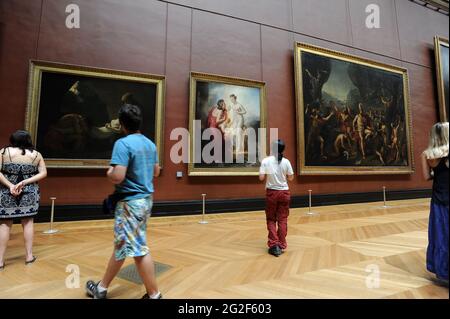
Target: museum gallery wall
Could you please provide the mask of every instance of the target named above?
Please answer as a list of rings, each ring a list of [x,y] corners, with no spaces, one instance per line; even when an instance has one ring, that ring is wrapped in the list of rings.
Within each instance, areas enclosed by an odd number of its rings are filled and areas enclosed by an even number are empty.
[[[354,145],[333,150],[338,134],[326,138],[323,157],[319,149],[312,149],[311,162],[303,168],[350,166],[405,168],[405,174],[382,173],[377,175],[362,174],[313,176],[303,175],[297,177],[291,187],[293,195],[303,195],[309,188],[320,194],[379,191],[383,185],[392,190],[429,189],[429,183],[422,180],[419,167],[413,170],[422,149],[426,146],[428,130],[438,119],[439,106],[434,56],[434,36],[448,38],[448,17],[425,9],[407,1],[381,1],[380,7],[390,13],[384,17],[384,28],[373,30],[365,28],[365,1],[342,1],[342,6],[320,5],[301,6],[300,2],[280,1],[266,1],[256,8],[243,8],[238,12],[216,1],[210,2],[208,11],[161,1],[126,1],[116,2],[79,0],[83,13],[82,28],[75,30],[65,28],[65,4],[54,0],[42,1],[5,0],[0,3],[1,32],[0,77],[1,118],[0,144],[5,145],[10,132],[23,127],[27,113],[45,125],[46,131],[34,130],[39,147],[47,148],[55,160],[66,160],[63,155],[80,160],[78,154],[69,154],[46,144],[46,136],[66,134],[64,121],[92,126],[90,132],[105,148],[94,149],[86,134],[72,140],[73,145],[93,151],[76,163],[63,162],[62,166],[97,166],[91,160],[106,160],[109,146],[116,137],[114,111],[128,95],[155,113],[148,135],[157,134],[157,120],[164,111],[160,134],[165,151],[160,155],[164,163],[163,175],[156,181],[156,201],[198,200],[206,192],[209,199],[258,198],[263,197],[264,187],[252,176],[197,176],[189,165],[171,163],[169,150],[178,141],[170,139],[171,129],[179,127],[188,129],[193,108],[202,106],[191,98],[191,73],[218,76],[211,82],[204,82],[198,87],[204,100],[211,85],[222,88],[224,100],[231,104],[229,85],[242,90],[242,83],[229,83],[227,79],[254,81],[248,96],[259,97],[252,108],[260,111],[260,121],[255,127],[279,128],[279,135],[288,145],[285,155],[293,162],[296,173],[302,171],[296,159],[303,154],[297,143],[301,137],[298,130],[294,57],[294,41],[307,44],[389,66],[397,70],[396,92],[378,87],[373,103],[363,103],[363,112],[375,114],[375,120],[380,121],[379,111],[395,97],[397,116],[384,124],[387,131],[397,129],[408,148],[399,150],[392,143],[392,132],[386,135],[386,145],[392,147],[380,157],[370,150],[364,163],[361,147]],[[103,169],[51,168],[48,177],[42,184],[43,205],[51,195],[57,197],[60,204],[97,204],[113,189],[105,179]],[[36,110],[36,104],[28,104],[28,88],[36,84],[28,83],[30,61],[51,61],[60,65],[57,72],[42,72],[39,92],[53,86],[49,95],[42,97],[72,100],[72,92],[96,90],[92,97],[103,110],[103,116],[88,123],[78,123],[76,116],[67,116],[71,103],[40,105],[44,109]],[[93,77],[73,73],[71,66],[81,66],[107,72]],[[339,110],[344,110],[345,102],[342,93],[337,99],[324,96],[327,103],[334,101]],[[155,91],[163,78],[165,82],[165,101],[158,100]],[[108,78],[108,69],[133,74],[128,78]],[[400,85],[405,79],[401,70],[406,70],[409,81],[409,103],[406,90],[400,92]],[[352,162],[344,165],[335,159],[347,152]],[[410,28],[411,19],[424,27],[418,32]],[[316,109],[323,118],[329,116],[328,109]],[[358,105],[351,105],[351,115],[357,115]],[[215,102],[215,96],[203,103],[203,107]],[[40,112],[49,107],[48,119]],[[205,112],[199,112],[200,120],[205,120]],[[317,70],[308,70],[312,76],[317,76]],[[161,75],[162,78],[145,78],[151,75]],[[177,172],[183,172],[183,178],[176,178]],[[113,88],[114,94],[104,93]],[[305,69],[301,76],[308,76]]]

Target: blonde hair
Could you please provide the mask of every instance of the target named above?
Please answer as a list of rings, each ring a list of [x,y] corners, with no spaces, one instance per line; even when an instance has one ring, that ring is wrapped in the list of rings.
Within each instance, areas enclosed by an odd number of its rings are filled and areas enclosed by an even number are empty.
[[[430,134],[429,146],[424,152],[426,158],[430,160],[443,158],[448,157],[449,149],[449,122],[442,122],[440,123],[436,123],[432,128]]]

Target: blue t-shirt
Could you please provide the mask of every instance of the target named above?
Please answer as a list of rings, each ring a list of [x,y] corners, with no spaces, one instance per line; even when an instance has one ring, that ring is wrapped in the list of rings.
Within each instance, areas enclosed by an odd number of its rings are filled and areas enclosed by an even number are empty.
[[[125,197],[126,200],[139,199],[147,197],[154,192],[153,179],[154,169],[154,165],[158,163],[157,149],[154,143],[142,134],[131,134],[116,141],[113,149],[111,163],[112,166],[117,165],[127,167],[127,172],[124,181],[120,184],[116,185],[116,193],[137,193],[133,195]]]

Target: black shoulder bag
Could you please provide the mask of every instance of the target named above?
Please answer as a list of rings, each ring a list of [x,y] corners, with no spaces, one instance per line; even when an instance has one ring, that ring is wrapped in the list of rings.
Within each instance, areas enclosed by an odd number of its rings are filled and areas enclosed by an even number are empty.
[[[137,194],[138,193],[132,192],[128,192],[124,193],[114,193],[108,196],[103,202],[102,208],[104,214],[114,214],[116,207],[118,202],[129,196],[133,196]]]

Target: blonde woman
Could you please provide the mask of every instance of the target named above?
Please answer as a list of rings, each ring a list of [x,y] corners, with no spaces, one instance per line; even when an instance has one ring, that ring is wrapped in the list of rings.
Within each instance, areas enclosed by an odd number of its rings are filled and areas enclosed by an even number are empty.
[[[431,130],[429,146],[422,154],[422,165],[424,178],[428,180],[433,180],[433,185],[429,225],[429,243],[427,251],[427,269],[436,275],[437,279],[448,286],[448,260],[449,256],[448,252],[449,246],[449,159],[448,155],[449,151],[449,122],[435,124]]]

